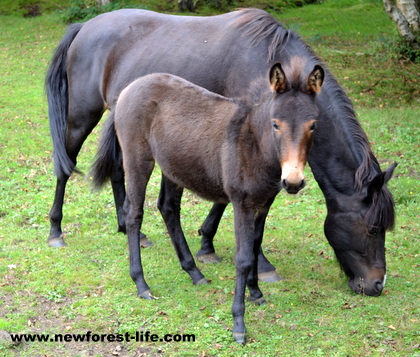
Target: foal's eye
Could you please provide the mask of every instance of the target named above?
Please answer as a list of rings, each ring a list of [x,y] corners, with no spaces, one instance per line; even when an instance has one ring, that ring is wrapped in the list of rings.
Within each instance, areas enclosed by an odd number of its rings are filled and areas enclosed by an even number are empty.
[[[314,123],[310,126],[309,131],[312,132],[315,130],[316,124],[317,123]]]
[[[277,131],[279,130],[279,126],[276,121],[272,121],[272,125],[274,130]]]

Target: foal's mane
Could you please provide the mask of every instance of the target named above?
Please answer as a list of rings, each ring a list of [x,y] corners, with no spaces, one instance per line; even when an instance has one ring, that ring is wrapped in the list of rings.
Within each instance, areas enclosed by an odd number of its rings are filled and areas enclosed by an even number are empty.
[[[251,45],[256,46],[263,41],[269,40],[267,62],[281,61],[290,61],[292,56],[304,56],[310,61],[316,63],[322,63],[307,44],[303,41],[297,33],[284,27],[272,16],[263,10],[251,8],[239,9],[239,15],[232,25],[241,30],[242,36],[249,37]],[[328,91],[330,97],[335,99],[329,102],[326,112],[335,120],[340,121],[347,142],[359,164],[355,174],[355,189],[360,194],[366,186],[381,170],[378,162],[373,154],[366,135],[357,119],[352,103],[335,79],[323,65],[326,75],[323,90]],[[393,227],[395,216],[393,199],[391,194],[385,185],[374,197],[370,208],[366,215],[366,221],[371,226],[381,226],[388,230]]]

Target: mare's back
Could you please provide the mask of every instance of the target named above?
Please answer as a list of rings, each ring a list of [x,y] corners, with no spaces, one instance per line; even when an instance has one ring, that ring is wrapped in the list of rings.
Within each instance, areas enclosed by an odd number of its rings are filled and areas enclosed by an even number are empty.
[[[68,73],[70,81],[75,87],[69,86],[76,103],[79,98],[86,100],[87,94],[100,91],[108,106],[112,107],[123,89],[135,79],[150,73],[158,72],[175,74],[207,89],[231,97],[244,95],[249,81],[268,71],[267,48],[259,49],[252,45],[249,36],[244,36],[235,23],[242,15],[241,11],[210,17],[196,17],[167,15],[141,10],[130,9],[111,12],[99,16],[85,23],[70,48],[68,62]],[[240,73],[246,70],[246,75]]]

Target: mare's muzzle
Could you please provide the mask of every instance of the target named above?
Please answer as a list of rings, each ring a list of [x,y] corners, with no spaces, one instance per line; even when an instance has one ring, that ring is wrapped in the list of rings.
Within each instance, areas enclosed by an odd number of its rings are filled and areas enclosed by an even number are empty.
[[[385,286],[386,280],[386,273],[382,270],[379,269],[370,274],[370,277],[362,278],[360,277],[349,280],[348,285],[354,292],[362,295],[375,296],[380,296]]]

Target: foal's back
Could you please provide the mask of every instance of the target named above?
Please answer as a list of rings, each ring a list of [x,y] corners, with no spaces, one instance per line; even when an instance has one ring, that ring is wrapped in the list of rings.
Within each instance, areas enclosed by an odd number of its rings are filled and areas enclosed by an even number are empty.
[[[124,162],[130,162],[135,157],[139,160],[154,160],[158,163],[165,175],[180,186],[185,187],[210,200],[221,202],[229,202],[223,189],[221,161],[221,152],[226,139],[227,126],[241,105],[236,100],[227,98],[208,91],[176,76],[165,74],[152,74],[136,80],[127,87],[121,94],[116,107],[115,124],[119,139],[123,150]]]

